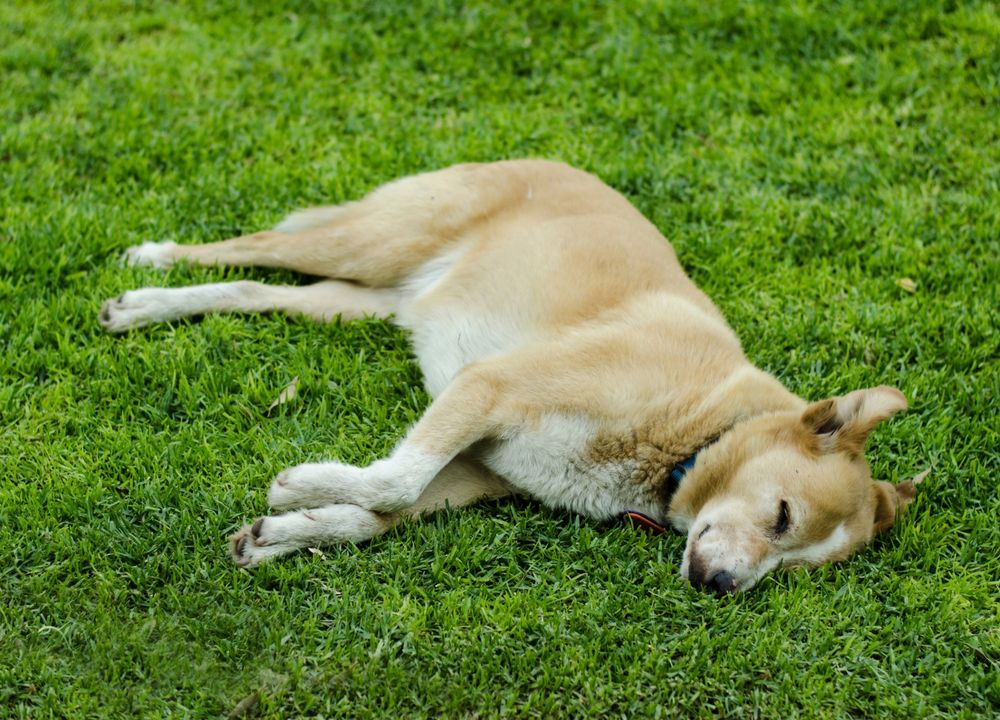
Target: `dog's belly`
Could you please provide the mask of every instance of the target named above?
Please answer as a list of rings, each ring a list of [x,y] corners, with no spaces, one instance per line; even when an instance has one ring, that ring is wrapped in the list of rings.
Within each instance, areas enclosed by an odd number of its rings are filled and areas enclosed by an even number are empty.
[[[467,263],[459,269],[472,243],[463,243],[427,263],[407,279],[402,288],[403,294],[397,318],[399,324],[411,332],[414,351],[424,376],[425,387],[432,397],[438,397],[462,369],[471,363],[508,352],[532,340],[534,324],[532,317],[517,290],[505,283],[504,274],[491,272],[489,268],[478,268]]]
[[[471,309],[451,305],[443,307],[437,307],[423,316],[420,322],[410,326],[415,355],[423,373],[425,388],[434,399],[440,395],[462,369],[471,363],[508,352],[522,343],[524,334],[513,319],[500,313],[489,314],[480,309]]]
[[[621,514],[625,509],[636,509],[653,516],[661,516],[663,509],[649,490],[631,481],[636,465],[633,459],[601,462],[588,456],[589,447],[596,433],[596,426],[584,418],[551,413],[542,417],[533,427],[521,429],[507,437],[484,444],[479,457],[491,470],[507,480],[517,489],[550,507],[562,508],[599,520],[606,520]]]

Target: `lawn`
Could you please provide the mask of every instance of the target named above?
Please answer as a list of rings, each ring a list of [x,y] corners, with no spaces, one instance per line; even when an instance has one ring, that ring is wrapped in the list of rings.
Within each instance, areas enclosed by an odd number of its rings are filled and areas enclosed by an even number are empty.
[[[1000,712],[1000,330],[1000,11],[990,2],[530,2],[14,2],[0,10],[0,718],[253,717],[829,717],[976,718]],[[913,507],[895,529],[849,562],[812,571],[778,572],[742,596],[720,599],[695,591],[678,576],[684,539],[591,522],[523,502],[490,504],[406,524],[366,545],[303,553],[246,573],[229,562],[226,536],[266,509],[266,487],[283,466],[326,457],[364,464],[388,452],[427,404],[405,335],[379,320],[316,325],[300,318],[216,316],[108,337],[95,320],[101,301],[134,287],[244,278],[291,280],[283,273],[179,267],[166,274],[118,265],[123,249],[146,240],[211,241],[267,227],[296,206],[353,199],[389,179],[458,162],[523,156],[559,158],[595,173],[627,195],[671,240],[688,272],[718,301],[754,361],[810,400],[882,383],[902,388],[913,408],[877,430],[868,451],[875,476],[896,482],[933,467]],[[300,393],[273,411],[268,406],[296,375]]]

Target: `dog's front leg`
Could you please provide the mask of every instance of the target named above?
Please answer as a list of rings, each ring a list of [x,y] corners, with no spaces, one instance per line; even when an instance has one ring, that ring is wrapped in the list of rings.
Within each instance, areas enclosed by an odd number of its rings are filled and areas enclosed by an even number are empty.
[[[502,497],[513,492],[508,484],[469,457],[458,456],[438,474],[414,505],[404,513],[376,513],[354,505],[338,504],[299,510],[263,517],[243,527],[231,537],[230,549],[234,561],[242,567],[250,567],[306,547],[365,542],[391,528],[405,515],[418,516],[424,513],[446,507],[461,507],[481,499]]]
[[[363,468],[334,462],[308,463],[289,468],[278,475],[269,491],[269,504],[276,509],[314,507],[337,503],[347,503],[378,512],[392,512],[406,509],[415,503],[426,486],[456,455],[477,441],[494,435],[511,421],[498,403],[503,391],[499,373],[482,366],[465,369],[434,403],[390,456]]]

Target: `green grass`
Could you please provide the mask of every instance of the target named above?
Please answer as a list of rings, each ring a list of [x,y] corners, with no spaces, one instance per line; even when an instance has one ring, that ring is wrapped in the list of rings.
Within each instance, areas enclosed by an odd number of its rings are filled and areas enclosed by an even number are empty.
[[[390,3],[113,2],[15,3],[0,9],[0,718],[223,717],[235,709],[259,717],[980,717],[1000,712],[1000,541],[998,393],[1000,389],[1000,15],[992,2],[642,2]],[[913,410],[878,429],[869,453],[877,477],[897,481],[934,466],[907,518],[866,552],[837,567],[773,575],[745,596],[719,600],[693,590],[677,574],[684,539],[595,524],[526,503],[498,503],[405,525],[367,545],[298,555],[247,574],[229,563],[225,536],[265,509],[265,487],[282,466],[324,457],[364,463],[386,453],[427,404],[404,335],[380,321],[318,325],[294,318],[219,316],[110,337],[95,322],[101,300],[144,284],[180,285],[223,278],[288,278],[274,272],[181,268],[166,274],[118,267],[120,251],[145,239],[208,242],[266,226],[296,206],[351,199],[392,178],[457,162],[519,156],[556,157],[592,171],[622,191],[671,238],[685,266],[728,315],[752,359],[809,399],[887,382],[903,389]],[[266,407],[295,375],[302,379],[298,398],[269,415]]]

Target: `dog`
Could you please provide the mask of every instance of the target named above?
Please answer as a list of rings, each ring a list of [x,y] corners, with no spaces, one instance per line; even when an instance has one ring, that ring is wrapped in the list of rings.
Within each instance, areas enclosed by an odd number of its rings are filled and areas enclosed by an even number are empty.
[[[112,333],[192,315],[223,311],[298,313],[319,320],[384,317],[409,331],[432,404],[389,456],[363,468],[335,462],[305,463],[282,471],[272,483],[267,500],[275,512],[242,528],[230,539],[234,562],[247,568],[308,546],[367,541],[407,516],[517,493],[603,522],[627,512],[687,534],[680,574],[695,586],[721,595],[746,590],[776,566],[811,566],[844,559],[894,524],[897,513],[914,499],[916,478],[896,484],[873,480],[863,450],[872,428],[908,405],[901,391],[884,385],[810,403],[749,362],[722,314],[685,274],[670,243],[624,197],[588,173],[551,161],[517,160],[455,166],[390,182],[356,202],[295,212],[273,229],[211,244],[144,243],[126,251],[127,263],[167,268],[177,262],[281,268],[326,278],[306,286],[277,286],[248,281],[130,291],[102,305],[99,322]]]

